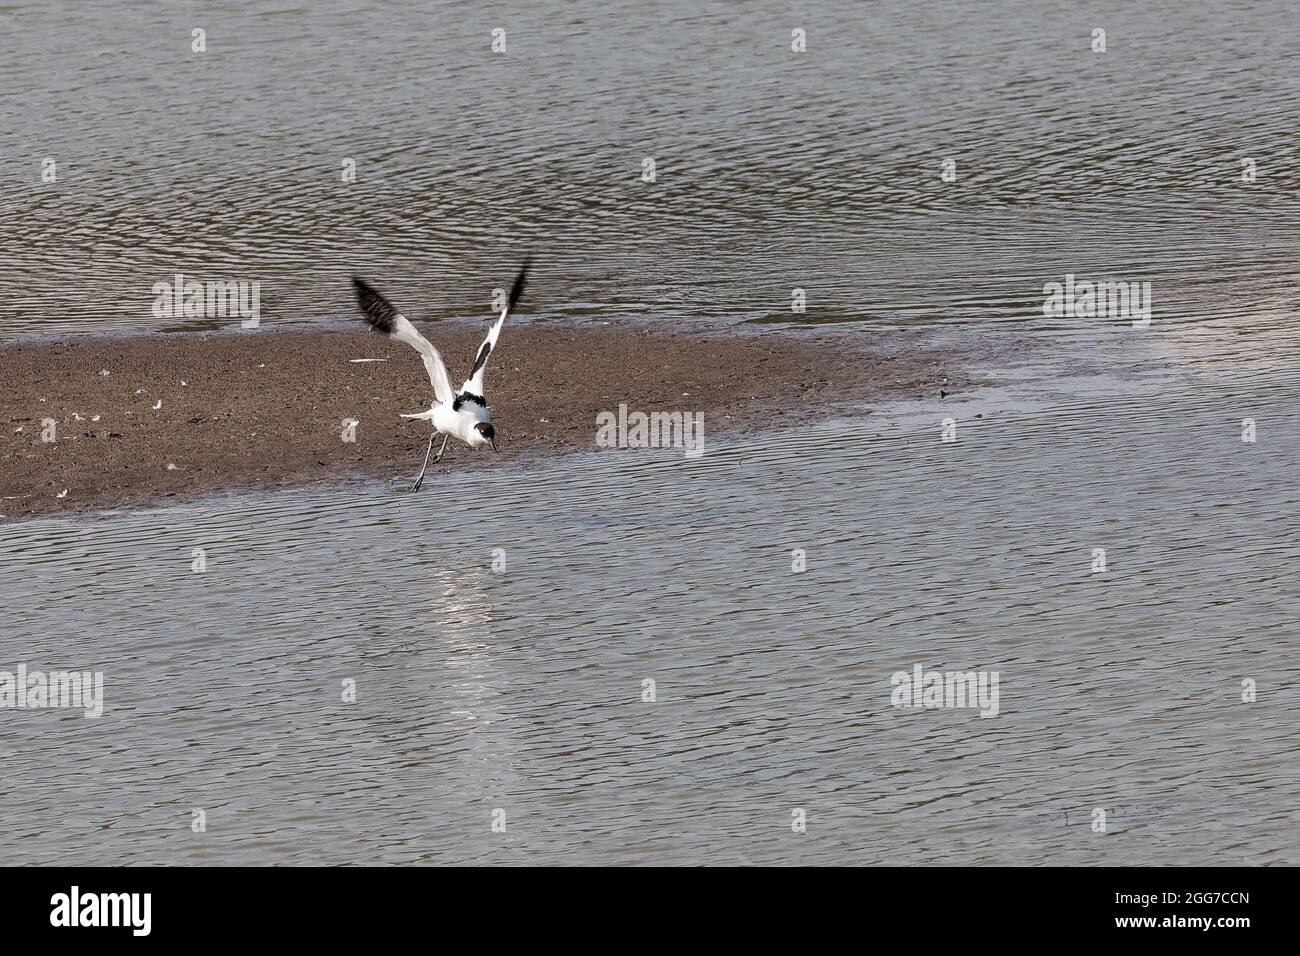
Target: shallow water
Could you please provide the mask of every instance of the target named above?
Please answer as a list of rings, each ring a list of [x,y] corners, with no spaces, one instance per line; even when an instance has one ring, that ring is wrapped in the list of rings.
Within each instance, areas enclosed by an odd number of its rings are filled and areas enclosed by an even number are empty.
[[[1296,388],[1204,389],[1173,397],[1155,393],[1008,412],[973,395],[958,407],[958,441],[942,443],[937,425],[884,414],[712,447],[697,461],[670,450],[625,450],[437,480],[437,492],[408,497],[379,486],[250,495],[98,519],[46,520],[10,526],[0,551],[8,622],[4,660],[105,671],[106,715],[10,711],[0,736],[11,785],[0,799],[11,861],[134,862],[780,862],[1295,863],[1298,712],[1288,692],[1300,675],[1290,644],[1300,603],[1289,568],[1300,555],[1294,468],[1282,467],[1300,437]],[[894,709],[889,675],[915,666],[1000,673],[1000,712]],[[1240,441],[1240,417],[1260,423],[1255,445]],[[1111,814],[1105,836],[1089,829],[1096,807]],[[808,833],[790,831],[792,809],[808,812]],[[1257,681],[1258,701],[1241,702],[1242,679]],[[207,811],[207,833],[190,831],[194,808]],[[1107,549],[1107,571],[1092,573],[1093,548]],[[206,572],[192,571],[192,548],[206,550]],[[357,702],[342,702],[343,680],[356,680]],[[494,809],[506,811],[506,833],[490,830]],[[792,573],[793,549],[806,551],[806,571]],[[644,680],[655,681],[655,702],[642,701]]]
[[[1295,325],[1297,13],[1293,7],[1046,4],[819,5],[796,17],[777,5],[536,5],[508,19],[467,5],[406,11],[333,2],[266,12],[249,3],[220,14],[96,4],[52,29],[33,9],[0,7],[0,335],[153,328],[151,284],[174,274],[261,281],[264,322],[337,321],[351,313],[346,276],[373,273],[418,317],[481,315],[526,250],[540,253],[525,318],[784,321],[795,286],[808,290],[806,321],[923,328],[930,340],[968,348],[984,389],[878,403],[869,414],[708,443],[704,457],[631,449],[438,476],[418,497],[379,483],[214,499],[104,516],[0,524],[0,668],[103,670],[106,714],[0,709],[0,841],[7,863],[615,862],[1205,864],[1298,862],[1296,657],[1300,409]],[[1043,284],[1070,274],[1154,283],[1153,324],[1042,317]],[[999,673],[999,715],[892,707],[890,675],[914,667]],[[809,53],[789,53],[790,28],[808,29]],[[208,29],[209,53],[188,52],[192,27]],[[39,182],[44,155],[59,157],[58,183]],[[1108,28],[1108,52],[1088,51],[1094,25]],[[496,25],[508,29],[507,54],[487,49]],[[1240,183],[1241,157],[1258,160],[1257,182]],[[358,159],[357,183],[338,181],[344,157]],[[657,183],[640,182],[643,157],[658,158]],[[946,156],[958,158],[958,183],[938,178]],[[956,443],[940,441],[943,418],[958,419]]]

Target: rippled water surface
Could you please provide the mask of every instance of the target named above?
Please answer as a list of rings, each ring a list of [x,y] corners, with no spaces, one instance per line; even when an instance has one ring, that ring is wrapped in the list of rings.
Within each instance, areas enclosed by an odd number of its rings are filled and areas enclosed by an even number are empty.
[[[1300,437],[1294,388],[1245,394],[1209,390],[1179,399],[1115,400],[1003,415],[972,399],[955,444],[907,422],[837,421],[807,432],[716,446],[698,461],[667,451],[599,455],[479,476],[440,476],[436,494],[403,497],[375,487],[230,499],[96,520],[42,521],[11,527],[3,547],[7,639],[35,667],[82,666],[107,672],[105,717],[11,711],[0,736],[11,781],[45,779],[52,785],[6,789],[0,808],[20,860],[184,862],[509,861],[566,862],[1294,862],[1297,712],[1286,698],[1300,676],[1295,656],[1295,472],[1278,466]],[[914,666],[1000,672],[1000,712],[894,710],[889,675]],[[1239,416],[1268,423],[1254,446],[1240,441]],[[1112,814],[1107,836],[1089,829],[1096,806]],[[808,834],[790,831],[792,808],[808,812]],[[208,833],[190,832],[193,808],[207,810]],[[1244,677],[1258,681],[1259,701],[1241,702]],[[191,571],[194,547],[206,549],[207,573]],[[1107,572],[1091,573],[1096,547],[1107,549]],[[807,571],[791,573],[793,549],[806,551]],[[357,703],[342,703],[343,680],[356,681]],[[506,833],[490,831],[493,810],[506,811]]]
[[[809,291],[809,315],[831,320],[969,322],[1034,316],[1044,282],[1067,272],[1156,280],[1164,312],[1231,323],[1249,302],[1259,313],[1294,302],[1300,238],[1300,149],[1295,138],[1300,98],[1300,8],[1291,3],[1038,3],[775,4],[693,3],[375,4],[334,1],[308,4],[78,4],[53,17],[47,5],[12,4],[0,10],[0,239],[5,252],[0,332],[154,326],[152,284],[180,272],[195,278],[260,281],[267,322],[331,319],[352,309],[346,279],[354,270],[378,276],[422,315],[482,315],[525,249],[540,253],[531,311],[561,315],[680,315],[730,321],[788,313],[792,287]],[[806,30],[807,53],[790,52],[792,28]],[[191,52],[192,29],[206,29],[207,53]],[[1095,27],[1108,30],[1105,54],[1090,50]],[[942,159],[956,160],[958,182],[941,181]],[[41,182],[44,159],[56,161],[57,183]],[[506,52],[490,51],[495,28],[506,30]],[[1256,181],[1242,183],[1243,159],[1256,161]],[[644,159],[656,161],[655,183],[641,181]],[[356,182],[343,183],[343,161],[356,162]]]
[[[92,517],[0,523],[0,668],[103,670],[106,714],[0,709],[0,842],[6,863],[1299,863],[1297,658],[1300,396],[1296,295],[1300,7],[1179,3],[1143,4],[645,4],[375,4],[79,5],[53,22],[46,6],[0,6],[0,336],[157,329],[151,285],[174,274],[261,282],[264,323],[337,322],[349,315],[348,274],[380,276],[415,317],[478,316],[527,250],[539,254],[527,312],[530,318],[837,322],[854,335],[905,324],[979,355],[979,390],[880,403],[868,414],[712,442],[699,460],[672,451],[622,450],[437,477],[416,497],[377,483],[206,500]],[[1042,315],[1043,285],[1067,274],[1153,283],[1152,325]],[[893,708],[890,675],[914,667],[999,672],[1000,713]],[[807,290],[808,313],[790,315],[792,288]],[[789,51],[794,27],[807,30],[807,53]],[[193,28],[206,29],[207,53],[190,52]],[[1107,29],[1107,52],[1091,52],[1093,28]],[[58,182],[40,181],[44,158],[56,159]],[[957,182],[940,179],[942,159],[957,160]]]

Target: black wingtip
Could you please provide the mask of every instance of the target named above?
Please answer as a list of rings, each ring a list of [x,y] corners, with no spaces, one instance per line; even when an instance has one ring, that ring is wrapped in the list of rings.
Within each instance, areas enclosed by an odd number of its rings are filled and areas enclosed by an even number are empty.
[[[352,284],[359,303],[364,311],[366,298],[377,294],[376,290],[360,277],[353,276],[352,280]]]
[[[512,311],[522,295],[526,285],[527,276],[532,257],[528,255],[515,279],[510,292],[508,303],[508,308]]]
[[[372,327],[386,334],[392,334],[395,319],[399,313],[382,295],[364,280],[354,276],[352,280],[357,299],[366,320]]]

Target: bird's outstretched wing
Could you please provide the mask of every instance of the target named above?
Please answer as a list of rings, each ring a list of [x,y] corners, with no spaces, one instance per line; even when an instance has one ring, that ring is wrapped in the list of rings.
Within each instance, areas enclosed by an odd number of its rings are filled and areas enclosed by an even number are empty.
[[[377,291],[360,278],[354,278],[353,283],[361,310],[371,327],[411,346],[420,352],[438,403],[448,403],[454,399],[447,370],[439,351],[390,303]]]
[[[469,378],[463,384],[457,400],[475,401],[479,404],[484,404],[484,377],[487,360],[494,350],[504,321],[519,300],[525,288],[530,259],[526,259],[514,281],[505,307],[499,318],[493,323],[477,353]]]

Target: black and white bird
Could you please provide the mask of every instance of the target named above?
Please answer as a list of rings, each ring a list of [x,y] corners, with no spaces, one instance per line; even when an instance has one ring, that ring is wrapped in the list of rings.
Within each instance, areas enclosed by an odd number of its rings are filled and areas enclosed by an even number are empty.
[[[447,369],[438,349],[415,328],[413,324],[377,291],[362,279],[354,278],[353,283],[361,310],[371,327],[411,346],[420,353],[434,391],[434,399],[428,411],[414,414],[402,414],[403,418],[430,421],[433,425],[423,465],[410,491],[419,491],[430,461],[433,443],[440,433],[445,437],[433,465],[442,459],[450,437],[455,437],[476,449],[489,444],[496,452],[495,432],[485,397],[484,378],[487,360],[495,349],[503,323],[524,292],[529,263],[526,259],[514,281],[506,304],[499,318],[493,323],[477,353],[471,372],[458,393],[453,393]]]

